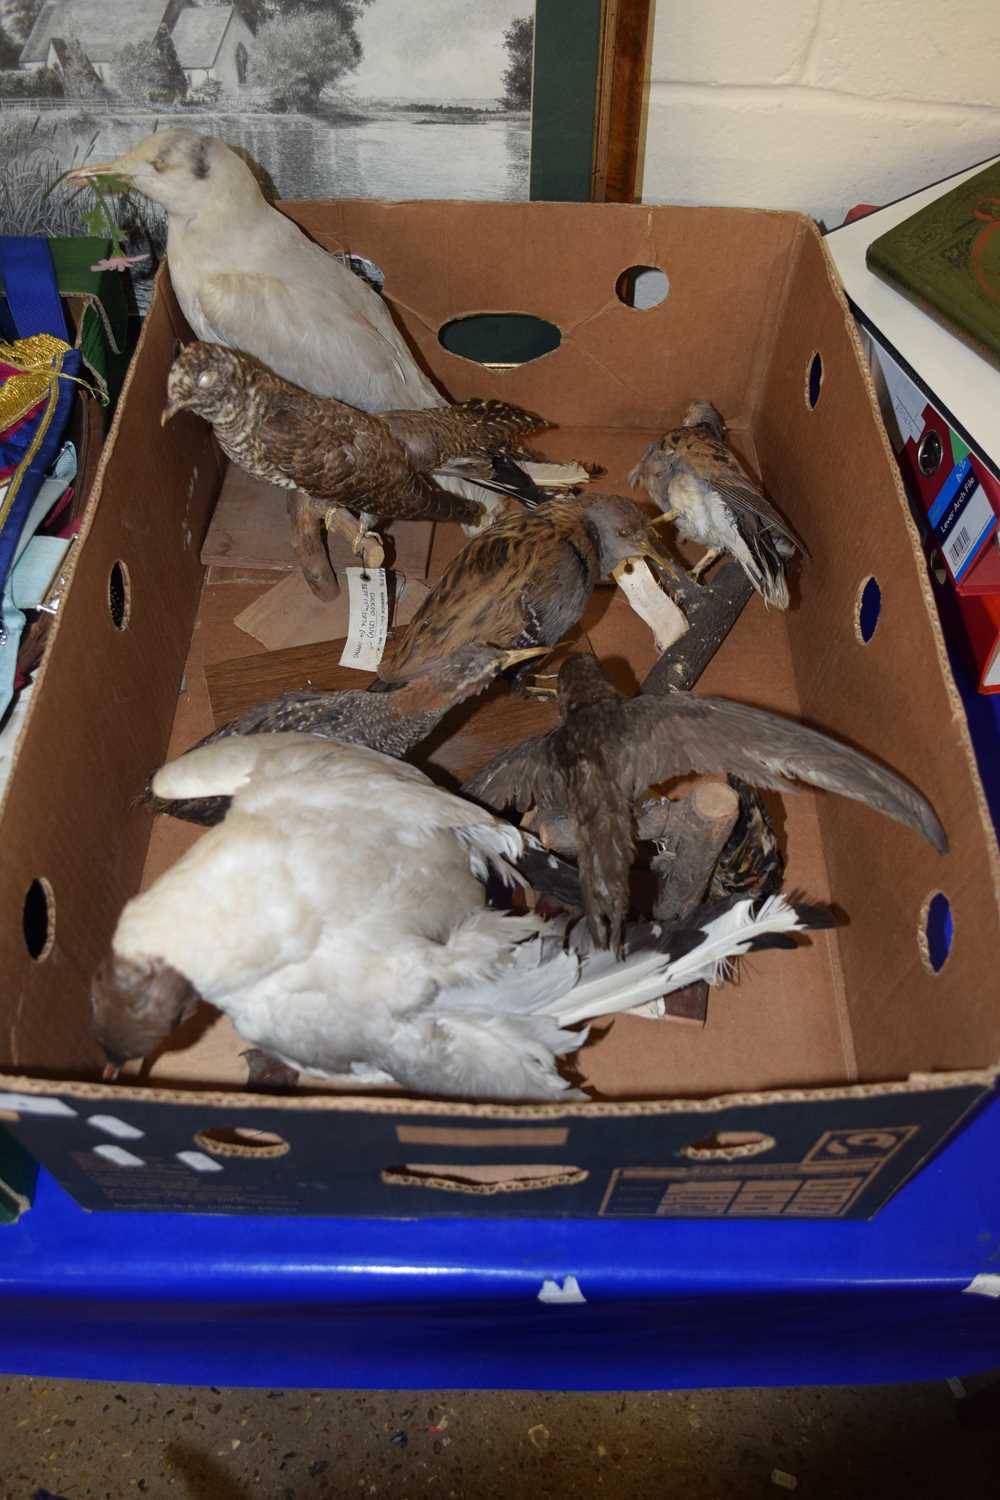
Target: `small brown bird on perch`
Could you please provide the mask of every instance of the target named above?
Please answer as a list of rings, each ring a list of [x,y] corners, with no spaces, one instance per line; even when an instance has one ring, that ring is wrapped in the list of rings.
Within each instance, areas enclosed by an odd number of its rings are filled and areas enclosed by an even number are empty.
[[[460,646],[476,640],[512,647],[557,644],[579,619],[598,580],[609,575],[625,560],[649,555],[663,567],[673,568],[656,547],[645,510],[630,499],[609,495],[583,495],[551,500],[536,512],[521,511],[507,515],[469,543],[452,562],[414,616],[388,658],[383,660],[374,689],[385,690]]]
[[[926,799],[900,777],[826,735],[773,714],[728,700],[677,693],[641,695],[626,702],[605,678],[595,657],[575,654],[564,661],[558,676],[557,694],[563,721],[555,730],[506,751],[464,785],[463,792],[497,810],[510,805],[524,811],[536,806],[541,818],[568,808],[574,821],[586,917],[595,943],[618,949],[628,902],[628,873],[634,857],[634,803],[651,786],[685,773],[732,773],[752,784],[786,793],[797,779],[863,802],[923,834],[941,852],[948,846],[944,830]]]
[[[718,411],[708,402],[695,402],[688,410],[681,425],[650,445],[629,476],[632,487],[641,484],[651,499],[664,511],[663,519],[673,521],[681,538],[698,542],[709,549],[690,572],[696,579],[724,552],[737,559],[765,604],[786,610],[789,601],[785,569],[787,561],[797,552],[809,555],[803,543],[743,468],[726,441],[726,427]]]
[[[469,461],[515,451],[523,434],[552,426],[544,418],[504,402],[474,400],[456,405],[373,415],[332,398],[316,396],[275,374],[252,355],[217,344],[194,342],[180,352],[169,372],[163,422],[188,409],[210,423],[226,456],[256,478],[294,492],[291,501],[293,541],[307,581],[321,599],[335,592],[321,534],[332,509],[339,507],[360,516],[358,543],[376,522],[397,519],[453,520],[469,525],[480,524],[486,515],[480,502],[445,490],[437,481],[459,459],[455,472],[462,478],[477,477]],[[488,478],[488,464],[478,477]]]
[[[227,737],[296,732],[366,747],[400,759],[429,734],[452,707],[484,691],[500,672],[547,652],[547,647],[509,650],[472,643],[409,678],[393,694],[373,694],[360,688],[325,692],[293,691],[242,713],[199,741],[192,750]],[[204,825],[214,825],[223,819],[231,801],[230,797],[207,797],[166,800],[153,794],[150,784],[145,797],[152,810]]]

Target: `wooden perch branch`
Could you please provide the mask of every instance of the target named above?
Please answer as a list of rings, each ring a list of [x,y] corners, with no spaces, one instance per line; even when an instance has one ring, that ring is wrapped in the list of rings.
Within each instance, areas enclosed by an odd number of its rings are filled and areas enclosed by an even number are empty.
[[[677,579],[665,571],[661,574],[663,586],[683,611],[688,625],[688,631],[667,649],[647,675],[641,686],[641,692],[664,692],[670,689],[691,689],[723,642],[753,593],[752,585],[738,562],[729,559],[718,571],[712,585],[699,585],[682,573]]]
[[[668,924],[692,915],[703,899],[721,853],[738,817],[739,797],[728,785],[707,782],[697,785],[686,798],[675,801],[664,798],[647,802],[639,811],[637,823],[639,837],[655,841],[660,846],[650,865],[658,880],[653,917]],[[704,1023],[707,1017],[708,985],[702,980],[663,997],[667,1016]]]

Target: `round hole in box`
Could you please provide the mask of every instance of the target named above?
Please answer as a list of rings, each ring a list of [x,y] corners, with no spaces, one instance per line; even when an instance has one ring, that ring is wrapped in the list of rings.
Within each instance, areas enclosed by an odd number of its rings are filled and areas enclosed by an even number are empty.
[[[863,644],[869,644],[875,633],[880,620],[882,596],[880,587],[875,576],[869,576],[860,587],[857,597],[856,610],[856,628],[858,637]]]
[[[43,877],[35,877],[29,886],[23,903],[22,922],[23,937],[29,954],[34,961],[40,962],[48,957],[54,944],[55,932],[55,901],[53,889],[49,881]]]
[[[931,894],[924,903],[921,912],[918,936],[918,944],[925,967],[934,975],[940,973],[952,950],[954,931],[953,916],[949,900],[940,890]]]
[[[618,276],[615,285],[616,295],[623,304],[636,310],[648,310],[661,304],[667,297],[670,287],[669,278],[661,268],[647,265],[635,265],[627,268]]]
[[[278,1134],[247,1127],[209,1127],[196,1133],[194,1137],[195,1144],[201,1149],[217,1156],[247,1159],[269,1159],[285,1155],[290,1151],[290,1144]]]
[[[108,604],[110,616],[114,627],[120,631],[126,630],[129,624],[131,608],[131,586],[128,568],[122,560],[118,559],[113,564],[108,577]]]
[[[775,1138],[758,1131],[718,1131],[682,1149],[681,1154],[693,1160],[731,1160],[760,1155],[774,1148],[776,1144]]]
[[[344,262],[352,272],[366,282],[377,292],[381,294],[384,288],[386,279],[385,274],[381,267],[368,257],[355,253],[345,253],[343,257]]]
[[[810,409],[815,409],[820,398],[823,379],[823,361],[820,353],[816,351],[812,356],[807,370],[806,387],[807,402]]]

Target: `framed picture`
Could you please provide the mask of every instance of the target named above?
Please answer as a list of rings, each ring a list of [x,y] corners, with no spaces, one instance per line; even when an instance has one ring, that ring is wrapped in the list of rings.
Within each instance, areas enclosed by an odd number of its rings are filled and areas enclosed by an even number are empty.
[[[256,162],[275,197],[334,198],[633,199],[641,157],[642,112],[652,0],[388,0],[0,0],[0,233],[64,238],[102,231],[92,192],[67,190],[59,181],[67,168],[114,158],[143,136],[180,126],[221,136]],[[131,194],[115,204],[127,254],[140,258],[131,273],[139,310],[144,309],[165,243],[165,224],[159,207]]]

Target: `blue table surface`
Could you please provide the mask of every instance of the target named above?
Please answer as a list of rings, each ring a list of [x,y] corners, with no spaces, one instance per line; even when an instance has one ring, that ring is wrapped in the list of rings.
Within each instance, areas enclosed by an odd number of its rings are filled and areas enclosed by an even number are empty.
[[[989,1103],[871,1221],[555,1220],[360,1220],[85,1213],[42,1171],[33,1208],[14,1226],[0,1229],[0,1368],[11,1374],[238,1385],[472,1388],[646,1389],[706,1385],[826,1383],[935,1378],[1000,1367],[1000,1296],[967,1293],[972,1278],[986,1276],[985,1290],[1000,1294],[1000,1100]],[[1000,812],[1000,697],[979,697],[960,660],[954,662],[992,807]],[[575,1276],[584,1300],[550,1305],[537,1299],[544,1280],[560,1283]]]

